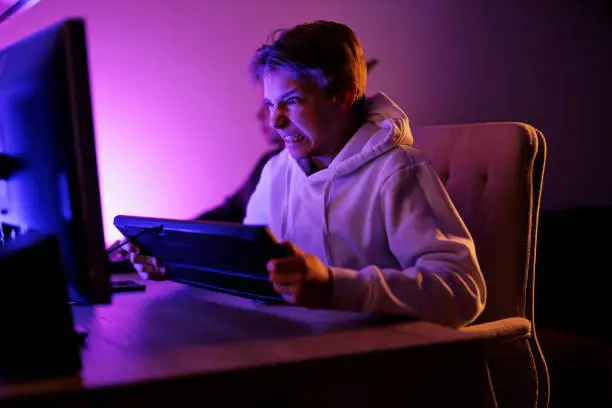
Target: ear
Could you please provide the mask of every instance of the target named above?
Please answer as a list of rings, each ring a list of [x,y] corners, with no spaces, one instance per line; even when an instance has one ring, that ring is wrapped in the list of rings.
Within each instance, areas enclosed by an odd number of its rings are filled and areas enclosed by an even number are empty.
[[[349,90],[337,100],[340,106],[341,112],[344,113],[348,112],[356,101],[357,89],[356,85],[354,83]]]

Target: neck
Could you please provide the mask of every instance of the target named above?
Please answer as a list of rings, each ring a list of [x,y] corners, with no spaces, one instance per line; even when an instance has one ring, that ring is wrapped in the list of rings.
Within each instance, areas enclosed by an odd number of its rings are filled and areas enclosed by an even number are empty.
[[[325,156],[314,156],[313,160],[319,169],[328,167],[329,165],[337,155],[353,136],[357,131],[366,121],[366,116],[362,111],[352,110],[347,113],[347,119],[342,122],[339,132],[342,136],[338,138],[338,141],[331,154],[323,155]]]

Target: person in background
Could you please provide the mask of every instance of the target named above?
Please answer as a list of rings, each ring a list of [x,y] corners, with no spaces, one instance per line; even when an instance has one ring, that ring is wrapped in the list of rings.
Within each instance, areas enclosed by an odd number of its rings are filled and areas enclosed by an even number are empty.
[[[270,127],[269,122],[269,111],[263,102],[257,112],[256,116],[260,125],[260,130],[265,142],[273,148],[261,155],[248,177],[242,186],[238,189],[220,205],[197,216],[195,220],[212,221],[219,221],[241,223],[246,215],[246,206],[260,178],[263,168],[268,160],[280,152],[284,147],[284,142],[277,132]]]

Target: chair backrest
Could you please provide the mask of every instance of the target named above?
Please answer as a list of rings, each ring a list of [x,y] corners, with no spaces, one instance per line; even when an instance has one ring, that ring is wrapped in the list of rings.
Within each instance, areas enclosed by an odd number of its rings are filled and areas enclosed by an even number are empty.
[[[533,323],[535,268],[535,254],[540,197],[545,158],[545,142],[542,133],[528,124],[510,122],[414,127],[415,144],[431,161],[445,186],[458,211],[472,234],[487,286],[487,304],[477,323],[487,322],[509,317],[525,317]]]
[[[415,144],[431,161],[474,239],[477,254],[487,286],[487,303],[482,314],[475,323],[485,323],[513,317],[523,317],[531,322],[531,331],[525,352],[534,365],[537,377],[537,407],[548,407],[549,389],[548,369],[535,330],[534,311],[535,262],[540,201],[546,156],[546,143],[542,132],[527,124],[513,122],[434,126],[414,128]]]
[[[535,262],[540,201],[546,157],[546,145],[543,133],[531,126],[523,123],[505,122],[422,127],[414,129],[415,144],[431,161],[474,239],[477,253],[487,285],[487,303],[484,311],[475,323],[492,322],[506,318],[519,317],[528,319],[531,324],[531,334],[528,339],[528,348],[525,352],[533,362],[537,377],[537,407],[547,407],[549,399],[549,383],[547,366],[535,331],[534,309]]]

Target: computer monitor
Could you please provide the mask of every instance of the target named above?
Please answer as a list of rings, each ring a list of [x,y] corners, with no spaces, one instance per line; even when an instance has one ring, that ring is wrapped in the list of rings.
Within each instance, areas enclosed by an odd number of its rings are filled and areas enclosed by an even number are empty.
[[[104,241],[93,121],[91,108],[85,24],[81,19],[68,19],[46,28],[0,50],[0,174],[0,220],[5,249],[11,245],[11,241],[33,231],[57,236],[70,300],[83,304],[102,304],[111,302],[111,292],[108,262]]]

